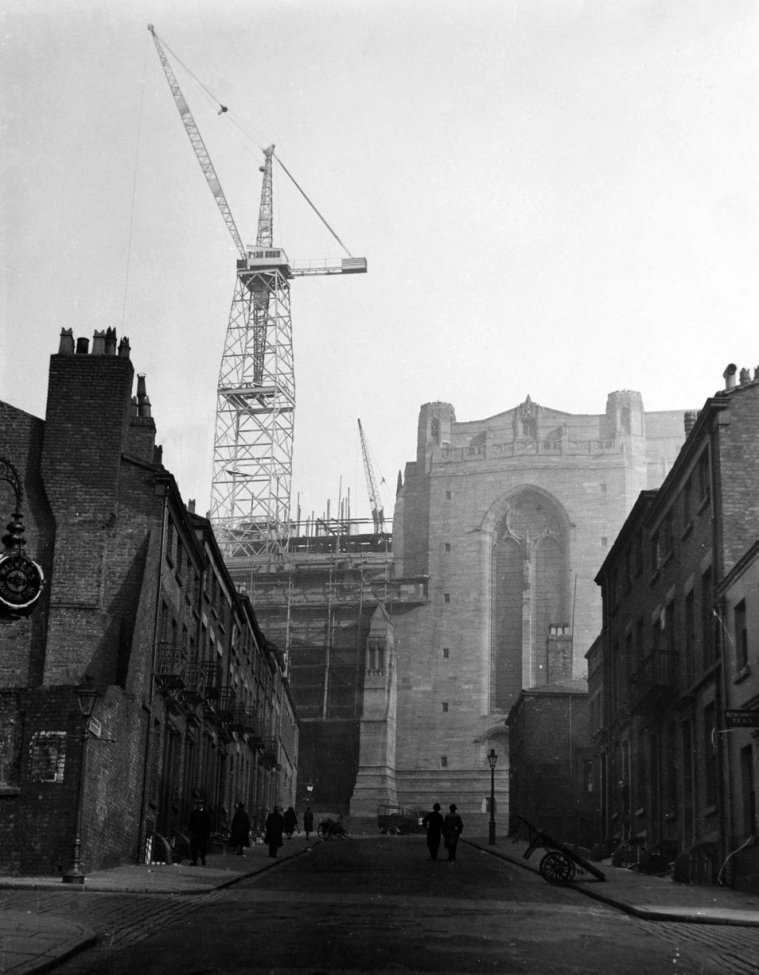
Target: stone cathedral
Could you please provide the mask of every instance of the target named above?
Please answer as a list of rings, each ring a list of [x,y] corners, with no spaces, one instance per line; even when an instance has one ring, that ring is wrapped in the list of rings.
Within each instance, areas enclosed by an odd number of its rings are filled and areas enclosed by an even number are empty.
[[[374,619],[364,683],[358,773],[351,803],[351,815],[371,815],[380,801],[423,807],[455,801],[463,813],[483,813],[490,782],[487,754],[494,747],[499,757],[496,775],[496,801],[505,808],[508,797],[508,730],[503,723],[521,690],[585,676],[585,654],[601,630],[601,597],[593,579],[640,491],[659,487],[685,439],[685,412],[645,412],[640,393],[625,390],[609,393],[603,414],[575,415],[542,406],[528,397],[515,408],[482,420],[457,423],[453,406],[442,402],[423,404],[419,416],[416,459],[407,463],[398,493],[392,530],[396,591],[388,612]]]

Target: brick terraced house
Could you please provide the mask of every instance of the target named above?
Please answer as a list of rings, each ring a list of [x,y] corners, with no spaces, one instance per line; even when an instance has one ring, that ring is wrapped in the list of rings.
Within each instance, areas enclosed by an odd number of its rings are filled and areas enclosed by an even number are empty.
[[[700,413],[689,416],[689,436],[660,489],[642,492],[597,574],[603,601],[603,633],[590,652],[590,706],[604,838],[624,859],[654,870],[674,860],[676,878],[698,883],[724,880],[755,889],[759,886],[759,850],[757,846],[756,789],[759,753],[759,375],[731,365],[724,371],[725,387],[707,400]]]
[[[51,356],[46,414],[44,421],[0,401],[0,456],[23,487],[22,514],[27,553],[41,567],[47,585],[30,615],[0,614],[0,873],[52,874],[70,869],[80,807],[82,863],[89,870],[144,859],[166,860],[185,852],[187,818],[196,797],[207,802],[214,830],[222,836],[238,801],[245,801],[255,825],[261,826],[267,807],[292,804],[295,795],[299,729],[281,651],[262,634],[251,601],[236,590],[222,560],[209,522],[184,504],[172,475],[163,465],[143,375],[135,379],[128,341],[109,330],[95,333],[93,345],[63,330],[58,354]],[[0,518],[14,512],[15,496],[7,479],[0,480]],[[78,701],[94,698],[94,711],[85,731]]]

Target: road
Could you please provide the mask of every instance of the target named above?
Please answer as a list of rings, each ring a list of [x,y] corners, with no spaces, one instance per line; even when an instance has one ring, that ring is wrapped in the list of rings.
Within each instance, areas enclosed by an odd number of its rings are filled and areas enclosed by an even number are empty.
[[[389,973],[552,973],[556,975],[660,975],[721,975],[757,972],[739,949],[740,929],[642,921],[601,905],[572,890],[550,886],[535,874],[463,844],[456,863],[428,860],[423,837],[354,839],[321,844],[261,875],[209,896],[182,898],[140,897],[141,922],[135,918],[135,895],[91,895],[90,925],[108,901],[108,930],[101,929],[101,944],[55,969],[63,975],[131,975],[135,972],[192,975],[312,975],[360,972]],[[123,902],[120,924],[112,913],[118,900]],[[755,930],[749,936],[756,947]]]

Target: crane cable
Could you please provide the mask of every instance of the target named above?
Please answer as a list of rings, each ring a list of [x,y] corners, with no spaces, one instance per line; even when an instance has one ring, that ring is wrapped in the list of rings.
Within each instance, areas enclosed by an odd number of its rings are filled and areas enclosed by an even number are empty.
[[[349,257],[353,256],[337,234],[305,192],[276,153],[273,156],[282,169],[332,236]],[[214,105],[218,107],[217,115],[229,114],[229,108],[220,101],[213,93],[178,56],[161,37],[161,44],[193,79]],[[260,151],[264,151],[264,147],[246,131],[242,125],[230,114],[231,123],[248,139],[255,144]]]

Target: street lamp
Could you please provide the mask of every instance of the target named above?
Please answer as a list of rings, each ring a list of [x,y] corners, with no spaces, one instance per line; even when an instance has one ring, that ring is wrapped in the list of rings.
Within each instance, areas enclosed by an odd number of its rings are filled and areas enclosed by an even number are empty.
[[[491,772],[490,814],[488,843],[493,846],[496,842],[495,825],[495,798],[494,777],[498,756],[492,747],[487,757]]]
[[[82,721],[81,739],[81,755],[77,793],[76,820],[76,832],[73,848],[72,864],[70,869],[63,874],[62,879],[63,883],[84,884],[86,877],[81,868],[81,845],[83,801],[86,766],[87,745],[90,733],[89,725],[99,693],[98,689],[95,685],[92,677],[85,675],[84,682],[75,688],[78,705]]]

